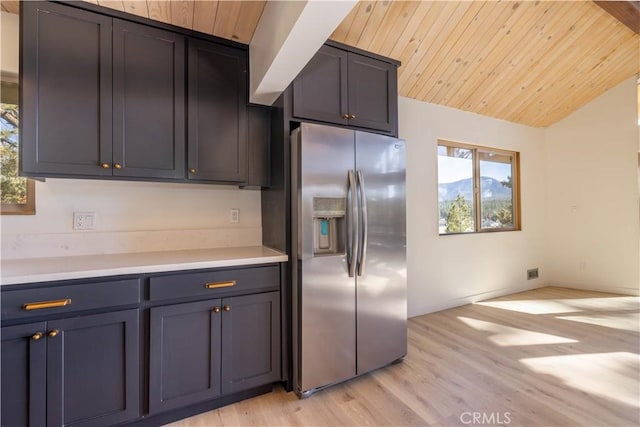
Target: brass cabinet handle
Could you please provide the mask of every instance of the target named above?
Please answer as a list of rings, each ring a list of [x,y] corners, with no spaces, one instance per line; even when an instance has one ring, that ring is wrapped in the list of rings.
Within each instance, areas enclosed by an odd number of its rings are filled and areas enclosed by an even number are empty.
[[[51,330],[48,334],[48,336],[52,338],[56,337],[59,333],[59,330],[55,329]]]
[[[41,332],[37,332],[31,336],[32,340],[37,341],[41,339],[43,335]]]
[[[219,313],[220,311],[220,307],[217,307],[217,306],[213,308],[213,312],[215,313]]]
[[[350,117],[351,116],[347,113],[344,113],[342,116],[343,119],[349,119]]]
[[[109,169],[110,167],[109,163],[101,163],[100,167],[101,166],[104,169]]]
[[[70,298],[66,298],[66,299],[47,301],[28,303],[23,304],[23,309],[29,311],[34,310],[53,308],[61,307],[69,305],[73,302]]]
[[[228,287],[234,286],[236,285],[236,281],[225,281],[221,282],[214,282],[206,283],[205,286],[208,289],[212,289]]]
[[[114,166],[115,169],[122,169],[122,165],[119,163],[115,163]]]
[[[191,174],[195,174],[196,173],[196,169],[194,168],[190,168],[189,171]]]
[[[354,114],[350,114],[349,117],[349,119],[356,119],[356,115]]]
[[[223,308],[223,309],[225,312],[229,312],[231,309],[232,308],[228,305],[225,305]]]

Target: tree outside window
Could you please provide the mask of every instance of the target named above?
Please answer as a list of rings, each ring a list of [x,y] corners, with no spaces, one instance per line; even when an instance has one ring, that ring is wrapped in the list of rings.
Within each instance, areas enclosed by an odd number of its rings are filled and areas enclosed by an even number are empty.
[[[511,231],[520,229],[519,216],[519,188],[518,183],[519,153],[515,152],[444,141],[438,141],[439,234],[455,234],[494,231]]]
[[[0,150],[0,187],[1,209],[2,214],[35,214],[35,183],[31,180],[18,176],[19,111],[18,100],[18,84],[15,79],[2,77],[0,92],[0,139],[1,143]]]

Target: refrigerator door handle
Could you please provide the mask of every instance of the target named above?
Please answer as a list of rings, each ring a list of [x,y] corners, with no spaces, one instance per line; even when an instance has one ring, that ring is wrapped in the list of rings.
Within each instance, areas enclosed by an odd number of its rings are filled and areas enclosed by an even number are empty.
[[[349,221],[347,227],[347,255],[348,273],[349,277],[354,277],[356,273],[358,250],[358,211],[357,196],[355,192],[356,184],[353,170],[349,170],[348,175],[348,195],[350,202],[347,208],[347,220]]]
[[[357,170],[357,182],[359,189],[360,197],[361,215],[362,233],[357,234],[362,237],[360,244],[360,249],[357,262],[358,263],[357,272],[358,276],[362,276],[364,274],[367,251],[368,225],[367,205],[366,196],[366,191],[364,179],[361,171]]]

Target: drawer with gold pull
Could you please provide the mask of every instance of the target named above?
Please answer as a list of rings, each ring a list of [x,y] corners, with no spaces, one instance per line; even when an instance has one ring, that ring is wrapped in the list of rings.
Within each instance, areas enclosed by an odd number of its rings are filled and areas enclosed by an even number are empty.
[[[241,268],[223,269],[176,273],[154,276],[149,278],[149,300],[159,300],[196,297],[213,297],[264,291],[278,290],[280,285],[280,270],[279,265],[264,265]]]
[[[23,289],[18,286],[2,289],[1,307],[2,311],[2,320],[10,320],[55,314],[76,312],[118,306],[138,304],[140,299],[139,279],[127,279],[123,280],[108,280],[91,283],[64,284],[58,285],[44,285],[37,288]]]

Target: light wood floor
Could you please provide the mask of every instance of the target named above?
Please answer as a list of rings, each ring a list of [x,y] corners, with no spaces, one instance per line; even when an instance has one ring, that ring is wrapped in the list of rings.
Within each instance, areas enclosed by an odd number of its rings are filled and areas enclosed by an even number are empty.
[[[175,423],[170,426],[408,426],[412,425],[455,426],[499,425],[522,426],[640,426],[639,336],[640,298],[548,287],[409,319],[409,354],[403,362],[319,392],[304,401],[278,387],[273,392]]]

